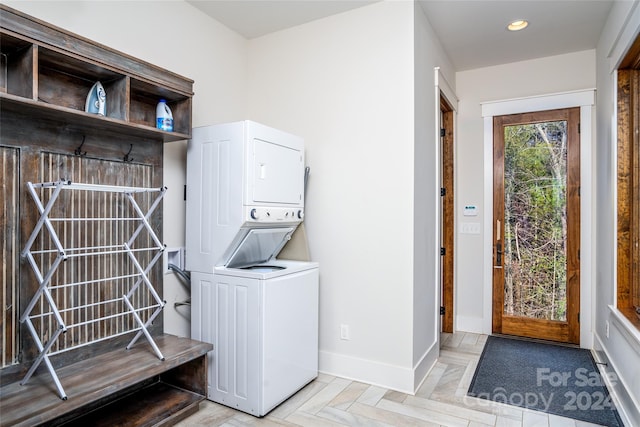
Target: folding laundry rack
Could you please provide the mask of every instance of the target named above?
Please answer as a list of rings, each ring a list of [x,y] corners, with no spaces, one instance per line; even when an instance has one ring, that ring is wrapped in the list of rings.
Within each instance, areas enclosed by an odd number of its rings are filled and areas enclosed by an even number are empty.
[[[126,348],[130,349],[143,334],[159,359],[165,360],[148,329],[165,305],[149,280],[149,273],[160,258],[165,248],[151,227],[150,218],[165,194],[166,188],[144,188],[75,183],[62,180],[57,182],[27,183],[28,190],[38,209],[40,216],[21,254],[27,259],[40,285],[19,320],[28,327],[38,349],[39,353],[20,384],[26,384],[39,365],[45,363],[63,400],[67,397],[49,357],[69,350],[128,333],[137,332]],[[127,215],[104,217],[52,217],[54,205],[63,191],[97,192],[105,201],[108,193],[115,193],[108,196],[117,199],[119,215],[126,209]],[[92,245],[84,247],[71,247],[64,224],[75,224],[79,222],[101,223],[105,227],[115,227],[126,222],[137,226],[118,226],[123,230],[133,230],[126,242],[113,245]],[[102,256],[102,265],[110,265],[109,257],[118,257],[118,264],[125,264],[129,272],[111,277],[92,277],[95,264]],[[71,344],[57,343],[61,335],[73,328],[88,330],[87,337],[81,340],[71,339]],[[134,196],[141,193],[158,193],[145,214]],[[71,274],[64,274],[59,271],[63,261],[79,259],[86,263]],[[118,322],[117,328],[103,327],[104,322],[114,322]],[[82,211],[64,206],[55,212]],[[87,236],[80,238],[76,236],[75,243],[90,240]],[[105,333],[93,333],[95,328],[104,328]],[[115,290],[104,289],[115,284]],[[141,240],[145,247],[136,247]],[[150,202],[152,194],[144,197]],[[39,333],[34,322],[40,326]],[[123,292],[121,298],[116,292]]]

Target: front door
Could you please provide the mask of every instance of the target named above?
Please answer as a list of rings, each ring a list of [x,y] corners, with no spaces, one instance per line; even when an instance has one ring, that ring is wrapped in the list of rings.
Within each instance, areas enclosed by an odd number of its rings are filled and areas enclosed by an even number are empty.
[[[567,109],[494,117],[493,290],[493,332],[570,343],[579,343],[579,312],[580,184],[579,108]]]

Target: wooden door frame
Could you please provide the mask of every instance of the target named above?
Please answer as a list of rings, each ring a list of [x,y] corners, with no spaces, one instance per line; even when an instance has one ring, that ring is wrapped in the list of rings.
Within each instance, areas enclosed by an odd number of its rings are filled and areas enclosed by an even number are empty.
[[[580,220],[574,221],[568,220],[567,237],[574,243],[573,250],[567,249],[567,292],[572,294],[572,299],[567,301],[567,322],[536,320],[503,315],[503,302],[504,292],[502,263],[497,261],[497,247],[493,244],[492,280],[493,286],[492,299],[493,303],[492,316],[492,332],[505,334],[547,339],[551,336],[556,340],[576,344],[580,344],[580,235]],[[504,135],[504,126],[547,121],[564,120],[568,122],[567,132],[568,136],[568,160],[574,167],[567,169],[567,209],[572,211],[567,216],[580,219],[580,187],[581,183],[580,160],[580,109],[576,107],[556,110],[498,116],[493,118],[494,157],[504,157],[503,146],[496,147],[495,141]],[[497,225],[496,220],[497,216],[503,217],[504,201],[494,196],[504,192],[502,177],[503,170],[493,164],[494,185],[493,189],[492,230],[491,242],[499,236],[504,237],[504,226]],[[502,322],[506,318],[508,322]]]
[[[444,252],[441,258],[441,280],[442,306],[444,310],[442,317],[442,331],[450,333],[454,332],[454,212],[454,110],[445,97],[441,93],[440,98],[440,109],[442,116],[441,129],[445,130],[441,134],[441,141],[442,147],[441,152],[442,188],[444,189],[441,193],[442,212],[441,227],[441,242]]]

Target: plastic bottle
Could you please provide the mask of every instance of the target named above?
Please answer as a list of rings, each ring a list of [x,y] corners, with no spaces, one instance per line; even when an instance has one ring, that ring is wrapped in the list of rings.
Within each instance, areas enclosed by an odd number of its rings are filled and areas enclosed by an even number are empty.
[[[161,99],[157,105],[156,112],[156,127],[164,131],[173,132],[173,118],[172,113],[165,100]]]

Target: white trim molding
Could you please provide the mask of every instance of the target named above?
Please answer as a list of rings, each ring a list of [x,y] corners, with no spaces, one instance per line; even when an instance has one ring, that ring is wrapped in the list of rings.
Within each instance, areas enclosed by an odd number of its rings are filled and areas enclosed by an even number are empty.
[[[580,143],[581,183],[581,210],[580,281],[580,347],[592,349],[594,332],[593,318],[594,306],[594,271],[595,265],[593,261],[595,228],[595,207],[593,203],[595,167],[593,161],[594,141],[592,137],[593,129],[593,106],[595,102],[595,88],[576,91],[559,93],[506,100],[481,103],[484,120],[484,186],[485,214],[483,228],[484,237],[483,254],[484,269],[483,274],[483,321],[482,332],[488,334],[492,334],[492,261],[493,205],[491,201],[493,197],[493,117],[496,116],[568,108],[580,107],[580,120],[581,124]]]
[[[521,98],[516,98],[508,100],[486,102],[481,104],[483,117],[489,117],[505,115],[558,109],[587,106],[591,106],[595,104],[595,89],[584,90],[567,92]]]
[[[434,80],[434,84],[437,89],[440,89],[435,91],[438,96],[438,103],[439,101],[439,96],[441,92],[450,104],[453,110],[456,111],[458,110],[458,98],[455,93],[451,86],[448,82],[445,77],[440,71],[440,67],[435,67]]]

